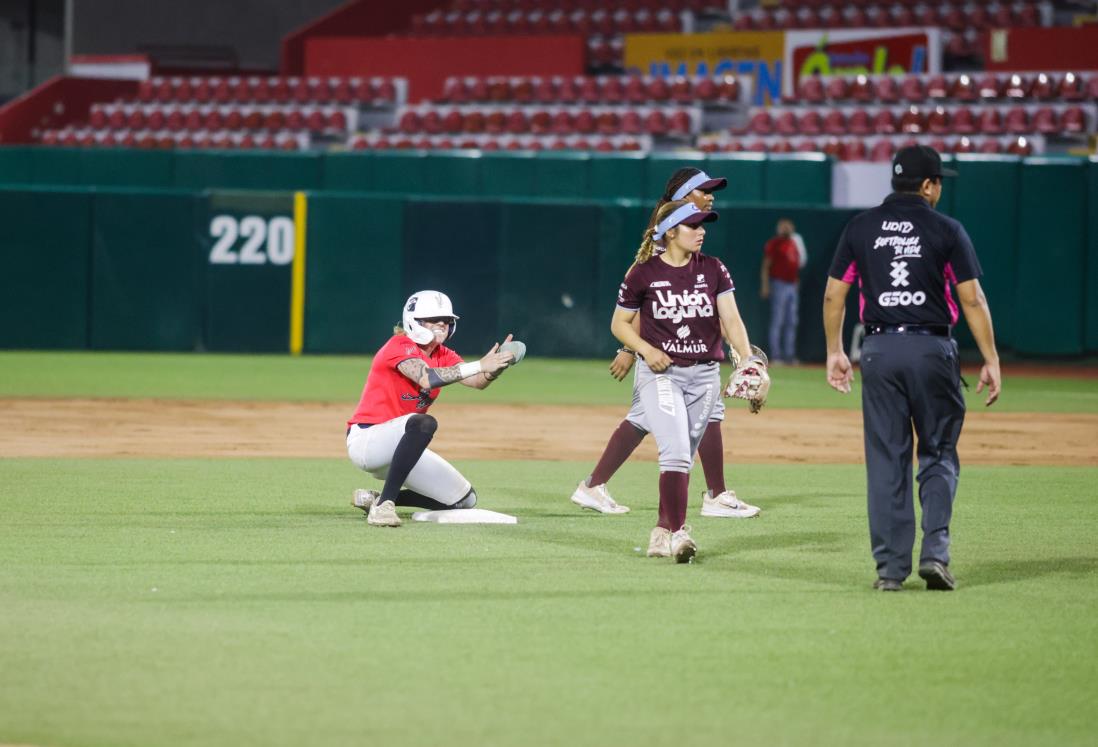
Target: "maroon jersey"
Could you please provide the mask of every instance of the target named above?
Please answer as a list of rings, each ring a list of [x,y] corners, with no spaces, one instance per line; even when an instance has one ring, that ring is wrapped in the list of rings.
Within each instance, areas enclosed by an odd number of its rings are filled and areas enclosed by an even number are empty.
[[[662,350],[678,365],[688,365],[698,361],[722,361],[723,357],[721,328],[716,308],[716,298],[735,289],[725,265],[719,259],[699,253],[693,256],[686,265],[676,268],[663,261],[659,255],[631,268],[620,287],[617,306],[623,309],[640,313],[640,336],[648,343]]]

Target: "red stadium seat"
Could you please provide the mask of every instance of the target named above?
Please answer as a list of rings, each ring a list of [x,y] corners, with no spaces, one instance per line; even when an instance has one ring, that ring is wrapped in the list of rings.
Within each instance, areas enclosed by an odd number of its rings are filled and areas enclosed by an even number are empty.
[[[949,116],[947,112],[942,106],[938,106],[928,114],[926,128],[931,134],[940,135],[951,133],[951,125]]]
[[[967,74],[961,74],[953,83],[950,89],[950,96],[958,101],[971,102],[975,101],[980,97],[979,88],[971,76]]]
[[[1007,111],[1004,121],[1004,127],[1007,133],[1012,134],[1024,134],[1031,131],[1030,119],[1027,110],[1021,107],[1014,107]]]
[[[816,152],[820,150],[819,146],[814,140],[806,139],[797,142],[793,148],[796,152]]]
[[[843,161],[863,161],[868,159],[867,149],[864,140],[850,140],[844,142],[841,157]]]
[[[625,134],[634,135],[639,135],[644,134],[644,125],[643,120],[639,112],[634,109],[630,109],[623,113],[621,119],[621,132]]]
[[[748,128],[749,131],[757,135],[768,135],[774,131],[774,122],[769,112],[765,110],[760,110],[751,116],[750,122]]]
[[[978,152],[984,154],[998,154],[1002,152],[1002,146],[996,139],[987,139],[982,141],[978,147]]]
[[[878,134],[892,134],[897,132],[897,123],[894,115],[889,109],[882,109],[873,116],[872,125],[873,131]]]
[[[963,135],[974,134],[978,129],[976,118],[972,110],[966,107],[961,107],[954,111],[952,117],[952,132]]]
[[[646,132],[654,136],[662,136],[668,134],[669,128],[669,123],[665,114],[660,109],[652,109],[645,117],[644,123]]]
[[[1074,134],[1087,131],[1086,120],[1086,116],[1083,110],[1077,106],[1071,106],[1064,110],[1061,115],[1061,131]]]
[[[1087,91],[1082,77],[1072,72],[1068,72],[1060,82],[1058,89],[1058,97],[1067,101],[1080,101],[1087,97]]]
[[[1017,74],[1013,74],[1007,80],[1003,93],[1007,98],[1016,99],[1023,99],[1029,96],[1031,86],[1031,82],[1029,79]]]
[[[552,131],[552,118],[548,111],[542,110],[537,110],[530,115],[529,123],[531,132],[540,135],[550,134]]]
[[[462,128],[465,133],[476,134],[485,132],[486,128],[486,117],[482,112],[474,110],[464,114]]]
[[[688,111],[680,110],[674,112],[669,119],[668,126],[669,133],[673,135],[688,135],[692,133],[693,129],[693,120]]]
[[[652,101],[659,102],[665,102],[669,100],[671,95],[671,86],[665,78],[657,77],[649,81],[646,87],[647,91],[647,98]]]
[[[842,158],[843,148],[842,143],[836,138],[831,138],[824,142],[820,149],[824,154],[837,159]]]
[[[869,160],[877,162],[890,161],[894,151],[892,143],[886,139],[881,139],[872,148],[869,155]]]
[[[993,99],[1000,98],[1003,94],[1003,85],[998,76],[993,73],[987,73],[981,77],[977,86],[979,96],[984,99]]]
[[[825,90],[826,98],[832,101],[839,101],[847,99],[849,95],[849,86],[846,80],[841,77],[835,77],[828,81]]]
[[[423,127],[422,119],[418,113],[409,109],[401,115],[398,121],[398,128],[401,133],[413,134],[422,131]]]
[[[96,129],[101,129],[107,126],[108,122],[108,117],[105,111],[99,108],[93,107],[90,113],[89,120],[89,124]]]
[[[512,110],[507,116],[507,122],[506,126],[507,132],[514,134],[520,134],[529,132],[529,123],[523,111],[519,110]]]
[[[917,106],[911,106],[901,117],[898,126],[899,131],[908,134],[920,134],[927,130],[927,119]]]
[[[885,76],[878,79],[876,83],[876,95],[878,100],[885,103],[894,103],[899,101],[901,93],[899,84],[895,78],[891,76]]]
[[[774,123],[774,127],[775,133],[784,136],[792,136],[798,133],[797,115],[795,111],[787,110],[781,112],[776,119]]]
[[[1045,106],[1038,109],[1034,114],[1032,122],[1033,130],[1038,133],[1047,135],[1059,132],[1061,128],[1059,117],[1056,111],[1050,107]]]
[[[1024,137],[1019,137],[1012,141],[1007,148],[1007,153],[1018,156],[1027,156],[1032,155],[1033,151],[1032,145],[1028,139]]]
[[[797,98],[801,101],[812,103],[822,103],[825,99],[825,92],[824,87],[819,77],[815,76],[809,76],[800,80],[797,86]]]
[[[1030,94],[1033,98],[1043,101],[1049,101],[1057,98],[1058,88],[1058,81],[1054,78],[1045,73],[1041,73],[1036,76],[1033,82]]]
[[[1001,114],[999,110],[994,108],[989,108],[983,110],[978,117],[978,128],[981,133],[987,135],[996,135],[1003,134],[1004,128]]]
[[[507,121],[506,115],[500,111],[493,111],[486,114],[485,125],[485,132],[491,134],[502,134],[506,131]]]
[[[172,108],[166,113],[165,122],[166,129],[177,132],[184,128],[185,121],[183,111],[178,108]]]
[[[926,100],[927,93],[922,81],[918,76],[910,75],[903,79],[900,89],[901,97],[906,101],[912,103],[921,103]]]
[[[797,123],[797,129],[801,135],[816,136],[822,134],[824,130],[823,121],[819,112],[814,110],[809,110],[800,117]]]
[[[848,92],[849,97],[854,101],[863,102],[868,102],[876,99],[876,88],[872,81],[868,76],[860,74],[853,81]]]
[[[594,134],[596,125],[594,114],[589,110],[581,110],[575,116],[573,120],[573,127],[576,132],[584,134]]]
[[[554,134],[563,135],[572,134],[575,130],[573,123],[573,116],[568,112],[562,110],[553,115],[552,124],[552,130]]]
[[[847,130],[847,126],[846,117],[842,111],[838,110],[833,110],[828,112],[823,121],[823,131],[828,134],[838,136],[846,134]]]
[[[858,109],[851,113],[847,121],[847,129],[850,134],[862,136],[868,135],[873,132],[873,127],[868,112],[864,109]]]
[[[694,101],[695,97],[693,86],[690,80],[683,77],[678,77],[671,83],[670,92],[670,97],[672,101],[681,104],[688,104]]]

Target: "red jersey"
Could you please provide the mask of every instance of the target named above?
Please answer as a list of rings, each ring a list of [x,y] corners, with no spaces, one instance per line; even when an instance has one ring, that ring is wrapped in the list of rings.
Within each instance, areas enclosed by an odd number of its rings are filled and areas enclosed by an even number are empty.
[[[630,270],[620,288],[617,306],[627,310],[640,312],[640,335],[645,341],[662,350],[678,365],[691,364],[697,361],[723,361],[721,326],[716,309],[716,297],[735,290],[728,271],[719,259],[699,253],[691,256],[690,261],[682,267],[671,267],[657,255]]]
[[[462,363],[463,359],[453,350],[441,345],[429,356],[414,342],[403,333],[392,337],[382,346],[373,359],[360,401],[352,418],[346,422],[348,426],[358,423],[379,424],[407,414],[426,412],[439,394],[439,388],[421,391],[417,385],[397,370],[397,366],[405,360],[416,358],[423,360],[430,368],[442,368]]]
[[[770,260],[769,276],[774,279],[791,283],[798,282],[800,265],[800,256],[795,240],[790,237],[776,236],[769,240],[765,246],[764,253]]]

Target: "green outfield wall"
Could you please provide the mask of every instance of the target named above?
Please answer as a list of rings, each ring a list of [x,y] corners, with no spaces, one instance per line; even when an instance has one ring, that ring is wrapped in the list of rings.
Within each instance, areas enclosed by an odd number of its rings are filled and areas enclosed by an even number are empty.
[[[0,347],[281,352],[291,345],[290,321],[295,312],[303,325],[303,351],[318,353],[373,352],[399,319],[401,302],[413,291],[433,287],[450,293],[462,317],[455,346],[476,352],[511,331],[544,356],[605,356],[617,347],[608,330],[618,284],[629,266],[655,200],[636,196],[659,189],[683,159],[616,154],[503,154],[459,153],[247,154],[227,161],[219,154],[119,151],[115,162],[108,151],[2,148],[0,154],[0,212],[5,224],[0,281]],[[978,249],[1000,346],[1024,354],[1061,356],[1098,351],[1098,162],[963,158],[939,208],[963,221]],[[695,158],[697,165],[730,178],[730,187],[719,195],[721,220],[708,226],[706,251],[725,260],[737,286],[737,302],[754,341],[765,342],[769,310],[758,289],[762,248],[780,217],[792,218],[808,246],[808,264],[803,273],[798,353],[806,361],[825,356],[819,310],[833,248],[854,212],[824,205],[827,180],[813,159],[768,159],[754,156]],[[291,303],[291,277],[296,263],[305,276],[300,307]],[[307,213],[294,214],[294,193],[304,193]],[[973,343],[962,321],[956,335],[967,348]],[[197,189],[211,173],[222,186]]]

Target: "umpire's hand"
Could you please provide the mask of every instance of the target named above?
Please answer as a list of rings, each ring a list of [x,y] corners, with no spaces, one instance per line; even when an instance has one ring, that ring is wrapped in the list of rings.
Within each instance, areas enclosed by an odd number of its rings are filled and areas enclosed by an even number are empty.
[[[840,392],[846,394],[850,393],[853,376],[852,367],[848,356],[842,352],[829,354],[827,358],[827,379],[830,386]]]

